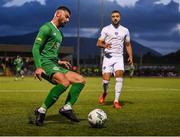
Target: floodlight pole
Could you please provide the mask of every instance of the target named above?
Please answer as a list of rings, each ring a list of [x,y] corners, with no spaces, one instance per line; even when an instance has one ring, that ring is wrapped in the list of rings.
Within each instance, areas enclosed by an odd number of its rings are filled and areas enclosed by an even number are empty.
[[[100,7],[100,29],[101,31],[103,27],[104,13],[104,0],[101,0]],[[100,52],[100,64],[102,67],[103,54],[103,50],[101,47]]]
[[[80,58],[80,0],[77,0],[77,63],[78,71],[80,71],[80,60],[79,62]]]

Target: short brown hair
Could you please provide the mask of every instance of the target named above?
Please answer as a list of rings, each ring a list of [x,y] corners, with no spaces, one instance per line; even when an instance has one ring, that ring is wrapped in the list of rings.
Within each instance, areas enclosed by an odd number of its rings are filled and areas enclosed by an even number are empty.
[[[60,6],[55,10],[58,11],[56,10],[61,10],[68,11],[71,16],[71,12],[70,9],[65,6]]]
[[[119,10],[114,10],[113,9],[112,14],[115,13],[119,13],[121,17],[121,14]]]

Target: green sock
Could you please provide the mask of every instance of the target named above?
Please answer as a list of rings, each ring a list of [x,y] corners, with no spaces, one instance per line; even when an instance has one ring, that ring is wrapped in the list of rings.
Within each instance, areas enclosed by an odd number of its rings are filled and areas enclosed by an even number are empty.
[[[61,84],[58,84],[52,88],[49,93],[42,105],[41,107],[45,108],[46,109],[47,109],[53,105],[59,97],[67,88],[66,86],[65,88],[65,86]]]
[[[78,98],[80,93],[84,86],[84,84],[80,83],[73,83],[71,87],[68,95],[65,103],[66,105],[67,103],[72,105],[76,102]]]

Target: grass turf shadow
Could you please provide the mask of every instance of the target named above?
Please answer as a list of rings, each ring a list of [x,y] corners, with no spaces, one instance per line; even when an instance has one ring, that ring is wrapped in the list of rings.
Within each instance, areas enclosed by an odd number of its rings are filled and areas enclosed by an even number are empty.
[[[74,122],[70,120],[59,114],[56,114],[52,115],[46,115],[44,122],[46,124],[54,124],[58,123],[65,124],[77,124],[77,122]],[[35,115],[33,115],[31,114],[28,118],[28,124],[35,124]],[[79,122],[84,121],[87,119],[79,119],[81,121]]]
[[[125,106],[127,104],[135,104],[133,102],[129,101],[121,101],[118,103],[122,106]],[[114,103],[114,101],[105,101],[104,105],[109,106],[113,105]]]
[[[56,123],[69,124],[76,124],[79,122],[74,122],[70,120],[59,114],[53,114],[55,115],[50,115],[46,116],[45,121],[47,123]],[[83,119],[79,118],[80,122],[83,121],[87,120],[85,119]]]

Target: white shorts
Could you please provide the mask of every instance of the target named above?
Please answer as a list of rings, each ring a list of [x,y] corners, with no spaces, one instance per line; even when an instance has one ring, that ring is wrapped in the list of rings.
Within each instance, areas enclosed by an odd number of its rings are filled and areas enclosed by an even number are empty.
[[[102,72],[103,74],[106,73],[113,73],[118,70],[120,70],[124,71],[124,60],[123,55],[121,56],[120,56],[116,57],[118,56],[114,57],[108,58],[104,56],[102,68]]]

